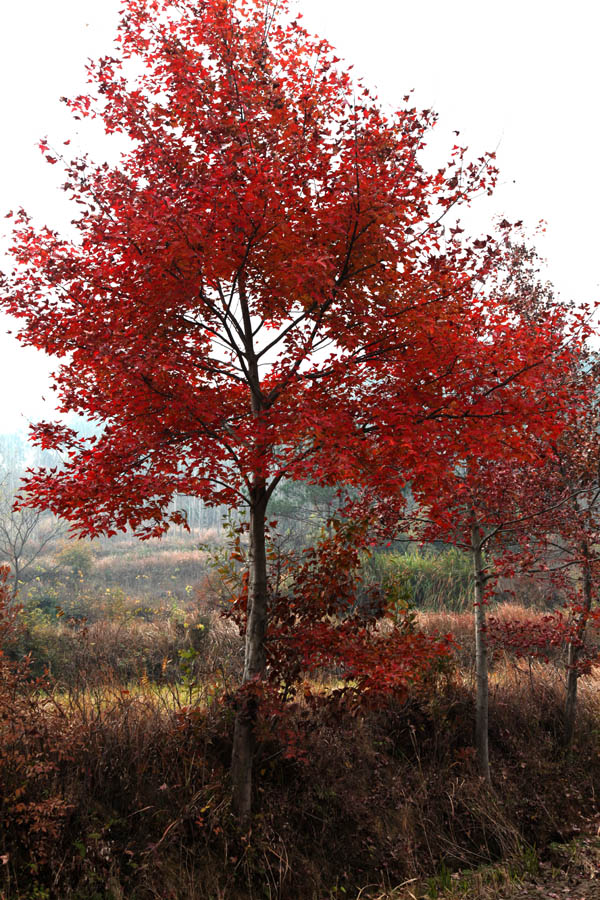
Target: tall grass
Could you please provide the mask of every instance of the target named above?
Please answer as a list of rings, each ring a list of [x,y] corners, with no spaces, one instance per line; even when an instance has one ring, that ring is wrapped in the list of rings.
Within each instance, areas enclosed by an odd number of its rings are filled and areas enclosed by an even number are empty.
[[[411,546],[406,554],[377,552],[367,564],[366,573],[368,580],[379,581],[403,595],[409,605],[420,609],[460,611],[468,608],[473,601],[473,584],[472,563],[469,555],[455,548],[449,548],[438,552],[432,549],[422,549],[417,546]]]
[[[202,615],[192,614],[186,619],[172,617],[150,622],[134,617],[112,620],[99,620],[89,624],[80,620],[50,622],[45,618],[39,621],[26,616],[22,628],[6,643],[5,651],[15,660],[30,654],[30,667],[33,675],[38,676],[47,671],[56,683],[67,688],[91,684],[119,684],[124,686],[136,682],[152,682],[163,684],[207,676],[217,672],[229,683],[235,684],[241,672],[243,647],[237,628],[213,611]]]
[[[228,771],[243,643],[233,627],[207,608],[195,619],[170,616],[149,623],[130,614],[92,624],[29,622],[24,633],[5,639],[0,674],[0,898],[8,900],[302,900],[366,897],[405,882],[426,883],[433,873],[452,873],[523,853],[523,848],[568,838],[593,811],[600,784],[597,736],[600,730],[600,679],[582,678],[576,742],[569,756],[560,747],[565,674],[553,665],[527,664],[504,653],[495,661],[490,690],[490,750],[493,784],[490,790],[478,776],[473,752],[474,686],[471,668],[472,619],[469,599],[461,613],[429,608],[415,613],[417,628],[455,634],[462,647],[455,659],[413,691],[402,705],[394,701],[368,708],[347,704],[331,689],[300,693],[295,703],[261,707],[257,732],[256,817],[250,839],[237,833],[230,811]],[[430,586],[451,567],[465,572],[464,559],[419,554],[381,555],[390,575],[410,584],[411,574],[427,572]],[[532,610],[504,604],[494,614],[531,622]],[[13,659],[28,650],[34,654],[30,665]],[[53,675],[32,678],[46,666]]]
[[[147,545],[128,539],[115,538],[108,540],[69,542],[59,547],[56,553],[39,559],[31,578],[20,586],[19,599],[28,609],[39,609],[53,617],[57,605],[72,615],[85,616],[90,620],[113,617],[120,614],[129,601],[137,601],[139,606],[155,611],[162,606],[186,603],[193,596],[196,586],[206,578],[208,554],[207,547],[222,543],[222,536],[214,530],[207,530],[193,536],[187,535],[167,541],[149,541]]]

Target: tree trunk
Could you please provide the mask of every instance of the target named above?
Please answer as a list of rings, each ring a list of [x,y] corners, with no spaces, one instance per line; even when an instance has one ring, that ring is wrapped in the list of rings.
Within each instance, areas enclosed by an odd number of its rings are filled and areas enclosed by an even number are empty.
[[[266,667],[265,640],[267,621],[267,568],[265,530],[265,519],[267,496],[264,482],[259,481],[252,489],[249,538],[249,571],[247,625],[245,643],[245,660],[243,678],[244,683],[261,680],[264,676]],[[252,770],[254,751],[254,729],[257,711],[257,698],[250,692],[242,699],[235,721],[231,768],[232,788],[232,810],[241,828],[247,830],[250,825],[252,802]]]
[[[490,783],[489,755],[488,746],[488,655],[485,631],[486,618],[485,603],[485,577],[480,529],[477,522],[473,521],[471,531],[471,547],[473,559],[473,567],[475,583],[475,633],[476,655],[476,715],[475,738],[477,761],[479,773]]]
[[[567,666],[567,687],[565,707],[563,743],[565,747],[569,748],[573,739],[577,699],[577,693],[579,674],[577,670],[577,664],[581,651],[579,644],[584,639],[588,615],[591,608],[592,594],[592,580],[588,544],[584,540],[581,546],[583,561],[582,565],[583,585],[583,611],[576,626],[575,641],[569,644]]]

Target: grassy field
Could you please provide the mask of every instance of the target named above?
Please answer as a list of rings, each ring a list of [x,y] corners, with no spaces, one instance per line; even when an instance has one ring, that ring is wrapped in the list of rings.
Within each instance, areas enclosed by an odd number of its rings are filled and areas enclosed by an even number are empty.
[[[52,677],[34,681],[10,668],[4,656],[0,696],[0,781],[2,797],[0,839],[0,895],[5,900],[102,900],[285,898],[307,900],[343,897],[412,899],[445,895],[487,897],[544,864],[549,847],[570,840],[596,810],[594,800],[600,789],[600,680],[593,676],[582,679],[576,742],[570,755],[561,748],[564,672],[560,658],[544,665],[498,654],[491,671],[490,741],[493,782],[491,789],[477,776],[472,745],[474,707],[469,614],[421,613],[420,626],[457,634],[457,658],[405,700],[364,709],[342,701],[330,689],[340,684],[327,675],[275,713],[268,705],[261,718],[257,756],[257,814],[250,840],[239,837],[229,811],[228,769],[241,648],[240,636],[214,612],[205,614],[201,622],[147,622],[134,618],[83,625],[42,625],[39,647],[54,641],[52,657],[63,662]]]

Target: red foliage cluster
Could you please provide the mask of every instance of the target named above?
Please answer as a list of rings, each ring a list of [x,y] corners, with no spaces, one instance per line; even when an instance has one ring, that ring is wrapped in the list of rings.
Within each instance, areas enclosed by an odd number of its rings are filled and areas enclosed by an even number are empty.
[[[344,693],[351,692],[368,702],[389,694],[404,696],[411,684],[416,684],[434,670],[438,662],[451,653],[451,635],[435,638],[416,631],[410,617],[393,620],[387,615],[389,599],[380,585],[363,588],[360,570],[373,542],[373,524],[367,519],[331,519],[320,540],[300,554],[290,553],[284,558],[276,556],[277,578],[271,577],[271,583],[280,585],[270,596],[266,650],[270,681],[288,696],[295,691],[304,679],[324,671],[335,675],[345,683]],[[242,591],[227,614],[236,620],[242,631],[246,630],[247,578]],[[232,555],[237,562],[244,562],[240,541],[236,540]]]
[[[491,157],[467,163],[464,148],[454,147],[449,165],[429,175],[417,159],[434,116],[407,105],[388,117],[365,87],[354,83],[326,42],[309,36],[298,20],[286,23],[284,3],[275,19],[269,0],[203,3],[132,0],[125,5],[118,35],[119,52],[90,66],[91,93],[66,102],[76,117],[98,117],[108,132],[124,135],[132,144],[116,166],[93,166],[86,157],[64,161],[67,192],[79,206],[76,241],[34,226],[23,211],[17,216],[13,251],[18,272],[3,285],[7,309],[24,321],[22,340],[65,360],[55,375],[61,409],[84,414],[103,427],[100,437],[84,440],[62,424],[42,423],[32,430],[39,445],[63,449],[66,464],[58,471],[35,473],[28,483],[28,501],[50,507],[70,520],[78,533],[95,534],[131,527],[142,537],[160,534],[179,516],[166,510],[174,493],[201,495],[206,501],[237,506],[252,499],[252,486],[285,476],[327,481],[349,480],[366,457],[362,427],[390,406],[387,425],[407,441],[402,480],[413,463],[407,446],[415,447],[414,420],[447,410],[460,382],[462,407],[471,400],[474,357],[456,367],[456,347],[474,339],[484,309],[475,292],[499,250],[495,240],[467,241],[458,229],[445,241],[438,216],[496,181]],[[374,409],[372,384],[391,375],[401,387],[380,388]],[[381,369],[370,371],[374,359],[384,359]],[[485,391],[495,378],[487,366]]]
[[[597,631],[600,629],[600,608],[589,611],[579,605],[570,605],[566,611],[558,610],[547,614],[515,619],[490,616],[487,621],[486,636],[488,647],[492,650],[504,650],[519,658],[534,659],[548,663],[557,651],[571,645],[575,646],[578,650],[573,667],[581,674],[589,673],[591,667],[600,661],[600,647],[585,639],[586,625]]]

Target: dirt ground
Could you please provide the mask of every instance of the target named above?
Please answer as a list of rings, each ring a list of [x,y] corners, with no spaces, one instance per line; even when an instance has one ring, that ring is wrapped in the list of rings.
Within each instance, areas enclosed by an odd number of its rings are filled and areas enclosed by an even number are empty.
[[[511,875],[511,864],[505,863],[472,872],[470,879],[471,884],[463,890],[459,884],[461,880],[460,872],[450,876],[457,881],[456,887],[439,892],[424,884],[412,884],[400,892],[390,895],[396,900],[429,900],[434,897],[445,900],[600,900],[600,814],[595,820],[582,823],[582,829],[570,842],[552,844],[541,853],[539,859],[532,857],[531,874]]]
[[[573,841],[569,844],[552,845],[542,858],[539,872],[530,883],[524,882],[519,885],[514,884],[505,894],[500,893],[499,900],[563,900],[600,900],[600,823],[596,823],[590,833]]]

